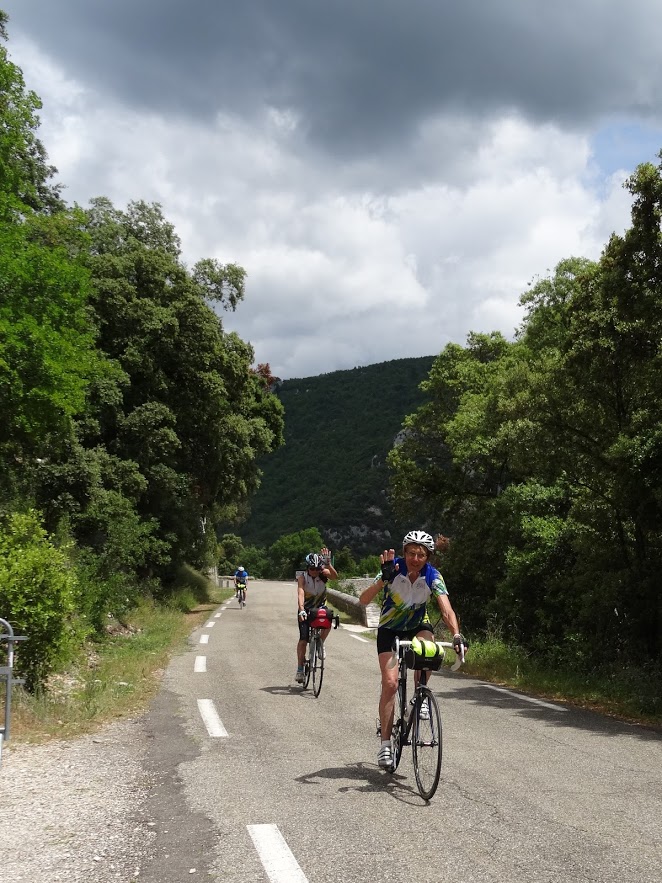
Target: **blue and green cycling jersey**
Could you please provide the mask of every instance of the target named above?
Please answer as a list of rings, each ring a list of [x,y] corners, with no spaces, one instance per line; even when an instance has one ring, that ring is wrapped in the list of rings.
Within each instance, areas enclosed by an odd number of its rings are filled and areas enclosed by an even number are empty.
[[[398,572],[391,582],[385,587],[379,625],[396,631],[408,631],[431,624],[425,609],[430,598],[448,594],[443,578],[437,569],[428,562],[423,566],[417,579],[412,583],[407,575],[407,566],[404,558],[398,556],[394,563],[398,565]]]

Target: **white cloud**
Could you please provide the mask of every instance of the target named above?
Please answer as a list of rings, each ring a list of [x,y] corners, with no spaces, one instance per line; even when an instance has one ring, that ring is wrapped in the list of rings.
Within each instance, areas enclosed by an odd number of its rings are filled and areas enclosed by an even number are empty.
[[[617,173],[604,182],[597,177],[588,133],[567,132],[550,123],[537,125],[513,113],[478,121],[456,114],[431,118],[415,132],[408,152],[353,164],[315,155],[298,142],[299,121],[293,112],[269,109],[256,121],[221,112],[210,124],[122,107],[65,76],[25,40],[12,44],[13,59],[23,68],[27,82],[44,100],[41,137],[67,188],[66,197],[84,204],[95,195],[106,195],[120,208],[133,198],[160,202],[182,240],[185,259],[190,263],[206,255],[242,264],[247,271],[247,297],[235,314],[224,314],[224,323],[253,344],[258,362],[268,361],[279,377],[304,376],[405,356],[437,353],[451,340],[463,343],[469,331],[500,330],[509,335],[521,319],[517,300],[532,278],[549,273],[560,259],[576,254],[596,258],[613,230],[621,231],[628,224],[629,196],[621,187],[623,174]],[[400,179],[397,175],[397,162],[409,165]]]

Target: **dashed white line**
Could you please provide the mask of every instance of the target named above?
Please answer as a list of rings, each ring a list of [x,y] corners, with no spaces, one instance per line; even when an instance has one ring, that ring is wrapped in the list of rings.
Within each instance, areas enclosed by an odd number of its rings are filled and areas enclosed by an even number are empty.
[[[513,698],[522,700],[548,708],[555,711],[561,711],[566,712],[567,708],[563,706],[550,703],[531,697],[521,694],[513,692],[507,689],[488,684],[483,684],[480,686],[504,693]]]
[[[208,621],[210,622],[206,623],[205,628],[211,628],[215,626],[215,622],[213,621]]]
[[[209,641],[209,637],[210,637],[208,633],[207,633],[200,635],[200,639],[199,643],[203,644],[207,644]]]
[[[252,839],[266,873],[272,883],[309,883],[306,878],[277,826],[270,824],[247,825],[248,831]]]
[[[364,638],[357,636],[359,635],[350,634],[350,638],[351,637],[356,640],[366,643],[368,643],[368,640]]]
[[[197,656],[195,660],[194,668],[194,672],[198,673],[207,671],[206,664],[206,656]]]
[[[210,736],[216,738],[227,738],[228,734],[217,712],[212,700],[206,699],[198,699],[197,704],[204,723]]]
[[[221,610],[214,615],[214,618],[219,618],[221,616],[222,612]]]

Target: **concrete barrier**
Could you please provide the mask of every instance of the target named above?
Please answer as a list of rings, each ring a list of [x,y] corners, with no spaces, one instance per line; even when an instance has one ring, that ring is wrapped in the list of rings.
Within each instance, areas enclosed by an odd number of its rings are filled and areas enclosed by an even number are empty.
[[[379,625],[380,607],[375,604],[364,605],[360,604],[358,598],[354,596],[332,588],[327,588],[327,595],[332,605],[344,612],[348,613],[357,619],[368,628],[375,628]],[[373,580],[367,580],[367,585],[371,584]]]

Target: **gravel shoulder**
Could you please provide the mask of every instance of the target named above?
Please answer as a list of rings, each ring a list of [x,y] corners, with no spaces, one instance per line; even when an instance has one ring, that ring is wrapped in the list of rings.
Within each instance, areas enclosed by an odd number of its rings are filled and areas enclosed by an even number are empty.
[[[149,783],[144,763],[145,723],[141,717],[111,723],[93,734],[66,741],[54,741],[41,745],[18,744],[11,741],[4,747],[0,775],[0,842],[2,846],[2,879],[35,883],[81,883],[137,880],[152,851],[155,836],[146,812]]]

